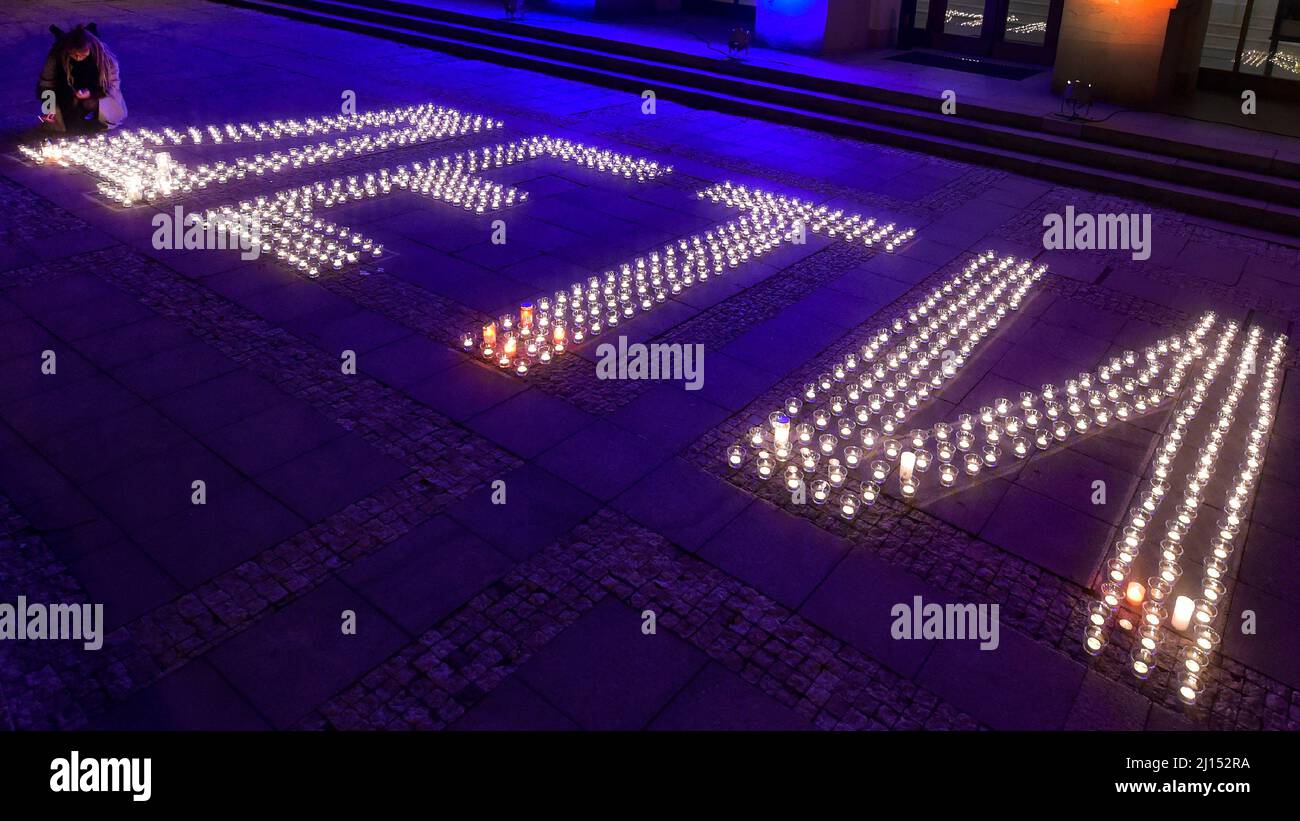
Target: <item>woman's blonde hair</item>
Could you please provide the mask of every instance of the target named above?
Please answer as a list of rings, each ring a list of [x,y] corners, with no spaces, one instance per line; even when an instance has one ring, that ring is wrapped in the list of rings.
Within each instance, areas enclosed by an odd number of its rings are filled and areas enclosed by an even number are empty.
[[[116,63],[116,58],[93,32],[82,25],[78,25],[59,40],[60,59],[68,85],[75,88],[70,53],[74,50],[87,49],[96,66],[100,87],[104,86],[109,75],[109,66]]]

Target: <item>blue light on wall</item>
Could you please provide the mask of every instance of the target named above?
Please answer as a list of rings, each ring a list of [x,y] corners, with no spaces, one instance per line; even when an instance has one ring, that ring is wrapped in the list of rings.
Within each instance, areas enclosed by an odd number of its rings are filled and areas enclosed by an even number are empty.
[[[758,0],[755,26],[759,38],[770,47],[814,51],[820,51],[825,40],[829,0]]]

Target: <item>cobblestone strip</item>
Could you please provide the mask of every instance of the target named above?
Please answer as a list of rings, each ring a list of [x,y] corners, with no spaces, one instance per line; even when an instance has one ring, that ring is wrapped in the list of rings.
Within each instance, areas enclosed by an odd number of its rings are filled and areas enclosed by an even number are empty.
[[[254,624],[261,617],[312,590],[329,576],[400,538],[444,507],[443,499],[412,475],[393,483],[315,525],[106,635],[102,649],[91,653],[68,643],[31,643],[0,656],[0,687],[8,697],[10,718],[21,729],[74,728]],[[40,538],[23,523],[14,528],[12,508],[0,505],[0,514],[13,531],[0,534],[0,588],[10,600],[19,595],[51,601],[86,601],[85,595]]]
[[[564,629],[609,594],[637,609],[653,607],[661,613],[657,625],[673,632],[822,729],[977,729],[977,722],[927,690],[895,674],[867,656],[833,638],[741,582],[682,551],[618,513],[605,509],[511,572],[503,580],[307,716],[300,726],[321,729],[440,729],[452,724]]]
[[[1178,309],[1169,307],[1120,291],[1058,275],[1048,273],[1041,285],[1046,291],[1117,314],[1165,327],[1184,327],[1194,319],[1192,315]]]
[[[1083,631],[1086,603],[1096,597],[1086,589],[900,501],[882,495],[873,507],[863,508],[852,522],[838,516],[833,506],[796,505],[780,483],[762,481],[749,473],[727,469],[723,457],[728,446],[744,439],[748,428],[764,422],[769,411],[797,392],[802,376],[797,371],[693,444],[686,456],[699,466],[750,493],[874,553],[885,560],[965,600],[998,602],[1003,622],[1136,690],[1152,701],[1185,712],[1170,685],[1176,647],[1168,641],[1162,651],[1162,673],[1140,683],[1126,671],[1127,635],[1098,663],[1084,653],[1077,638]],[[1294,716],[1280,705],[1300,703],[1297,690],[1225,658],[1203,694],[1204,704],[1188,716],[1213,727],[1300,728],[1300,710]],[[847,351],[866,339],[882,320],[872,320],[849,333],[840,343]],[[927,280],[899,298],[895,305],[930,287]],[[875,316],[889,318],[893,313],[886,308]]]

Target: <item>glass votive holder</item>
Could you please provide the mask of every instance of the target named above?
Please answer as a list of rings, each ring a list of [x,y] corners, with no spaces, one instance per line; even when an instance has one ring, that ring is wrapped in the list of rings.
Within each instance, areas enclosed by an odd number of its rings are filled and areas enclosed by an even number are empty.
[[[1160,578],[1171,584],[1177,581],[1182,572],[1179,563],[1163,560],[1158,564],[1158,574]]]
[[[932,462],[932,455],[926,449],[920,449],[915,451],[915,467],[916,471],[923,473],[927,472]]]
[[[1176,692],[1179,700],[1185,704],[1194,705],[1203,689],[1204,683],[1201,675],[1188,672],[1184,670],[1179,676]]]
[[[845,493],[840,497],[839,515],[846,520],[851,520],[856,516],[859,506],[859,500],[853,493]]]
[[[921,429],[914,429],[909,432],[907,439],[912,449],[918,449],[924,447],[926,440],[926,432]]]
[[[956,451],[955,445],[950,441],[937,442],[936,449],[938,459],[942,462],[950,462],[954,458]]]
[[[1151,576],[1147,582],[1147,598],[1151,600],[1162,602],[1167,601],[1169,596],[1172,591],[1172,584],[1159,576]]]
[[[984,442],[991,444],[996,444],[1002,440],[1003,430],[1000,425],[994,424],[984,425]]]
[[[890,438],[886,438],[881,442],[882,451],[885,457],[892,461],[897,459],[901,452],[901,445],[897,440]]]
[[[1103,626],[1107,624],[1112,614],[1112,609],[1106,605],[1103,601],[1094,601],[1089,604],[1088,611],[1088,620],[1092,625]]]
[[[1230,557],[1234,549],[1232,542],[1215,539],[1211,543],[1211,554],[1216,558],[1225,561]]]
[[[815,430],[814,426],[808,423],[801,423],[795,427],[795,432],[797,439],[800,444],[809,444],[813,441],[815,434]]]
[[[843,453],[845,467],[852,469],[858,467],[862,460],[864,454],[863,449],[855,445],[850,445],[844,449]]]
[[[872,428],[868,427],[864,427],[859,430],[859,438],[864,448],[868,450],[873,449],[881,438],[879,432]]]
[[[817,429],[826,429],[830,423],[831,415],[829,411],[819,407],[813,414],[813,423]]]
[[[856,427],[854,421],[847,416],[839,420],[836,431],[841,438],[846,440],[852,437]]]
[[[996,466],[1002,454],[1001,448],[993,444],[984,445],[982,452],[982,458],[985,466],[992,468]]]
[[[1205,578],[1202,582],[1202,598],[1208,602],[1217,605],[1226,594],[1226,587],[1223,583],[1216,579]]]
[[[1156,653],[1139,645],[1135,645],[1130,652],[1130,669],[1135,678],[1145,681],[1156,667]]]
[[[1020,393],[1020,407],[1027,410],[1033,408],[1037,402],[1037,395],[1032,392],[1026,391]]]
[[[1053,437],[1058,441],[1065,441],[1069,434],[1070,426],[1062,420],[1058,420],[1053,424],[1052,429]]]
[[[1213,556],[1209,556],[1204,559],[1203,563],[1205,571],[1205,576],[1207,579],[1218,580],[1226,577],[1228,571],[1228,567],[1227,563]]]
[[[803,483],[803,477],[799,466],[792,465],[784,469],[783,475],[785,485],[788,491],[793,493],[799,490]]]
[[[797,397],[788,397],[785,403],[785,410],[787,415],[793,418],[798,416],[802,409],[804,403]]]
[[[1209,661],[1209,654],[1194,643],[1181,648],[1178,653],[1179,662],[1187,672],[1194,674],[1202,674]]]
[[[964,467],[967,474],[974,476],[978,475],[982,467],[982,461],[980,456],[974,453],[966,453],[963,459]]]
[[[1009,436],[1015,436],[1019,435],[1022,427],[1022,422],[1017,416],[1009,416],[1004,419],[1003,428],[1003,432]]]
[[[1164,538],[1160,543],[1161,553],[1161,560],[1171,562],[1177,562],[1185,551],[1181,544]]]
[[[874,482],[863,482],[859,495],[864,505],[869,506],[873,505],[879,496],[880,489],[878,484]]]
[[[949,442],[952,436],[952,426],[946,423],[936,423],[933,427],[933,431],[936,441],[940,443]]]
[[[837,488],[841,487],[844,483],[847,477],[847,470],[845,466],[836,459],[830,459],[827,468],[827,477],[831,486]]]
[[[881,418],[881,432],[885,435],[891,435],[895,433],[898,427],[898,424],[895,418],[891,415],[886,415]]]
[[[1104,629],[1094,624],[1089,624],[1084,630],[1083,646],[1085,650],[1089,655],[1096,656],[1100,655],[1103,651],[1107,643],[1107,637]]]
[[[756,459],[756,470],[760,479],[766,480],[772,477],[775,467],[775,461],[767,451],[760,451]]]
[[[899,486],[900,494],[905,498],[910,499],[915,497],[918,487],[918,480],[915,474],[904,479],[900,475],[900,482]]]
[[[960,414],[958,417],[957,430],[969,433],[974,432],[974,417],[969,414]]]
[[[942,462],[939,468],[939,478],[940,484],[944,487],[951,487],[955,482],[957,477],[958,471],[956,466],[949,462]]]
[[[1149,599],[1142,604],[1142,619],[1145,624],[1160,625],[1165,621],[1167,612],[1162,603],[1154,599]]]
[[[959,431],[956,436],[956,443],[957,449],[963,452],[970,451],[976,442],[973,433],[965,431]]]
[[[1162,628],[1158,625],[1148,624],[1144,623],[1138,628],[1137,637],[1137,644],[1142,647],[1154,653],[1158,651],[1162,638]]]
[[[1035,431],[1034,438],[1034,443],[1036,448],[1040,450],[1046,450],[1050,445],[1052,441],[1052,435],[1048,430],[1044,429]]]
[[[805,473],[812,473],[816,472],[820,458],[819,454],[815,451],[809,448],[801,448],[800,453],[800,466]]]
[[[1221,640],[1221,635],[1210,626],[1202,624],[1197,624],[1192,626],[1193,643],[1205,653],[1210,653],[1217,647]]]
[[[883,483],[889,474],[892,466],[887,462],[882,460],[873,460],[869,467],[869,475],[871,480],[876,483]]]
[[[756,449],[760,449],[764,447],[764,432],[762,427],[758,426],[752,426],[749,430],[747,437],[748,442],[750,447]]]
[[[1216,605],[1204,599],[1197,599],[1194,605],[1193,622],[1197,624],[1209,625],[1213,623],[1217,615],[1218,609]]]
[[[810,492],[813,503],[817,505],[821,505],[825,503],[830,495],[830,487],[827,481],[818,479],[811,483],[810,488]]]
[[[979,409],[978,419],[980,423],[986,426],[991,425],[995,421],[996,415],[994,408],[990,406],[984,406]]]
[[[818,439],[819,451],[824,455],[828,455],[834,453],[839,440],[834,434],[822,434]]]
[[[1101,601],[1112,611],[1118,608],[1123,598],[1121,591],[1120,584],[1112,581],[1107,581],[1100,586]]]
[[[727,448],[727,463],[733,469],[738,469],[743,465],[745,453],[744,447],[740,445],[732,445]]]

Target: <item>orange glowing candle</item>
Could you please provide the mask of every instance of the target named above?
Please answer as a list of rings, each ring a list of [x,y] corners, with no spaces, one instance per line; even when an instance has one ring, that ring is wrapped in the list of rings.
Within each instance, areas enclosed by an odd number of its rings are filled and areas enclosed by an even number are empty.
[[[497,335],[496,323],[490,323],[483,327],[483,341],[485,346],[489,348],[495,347]]]
[[[1145,597],[1146,589],[1140,582],[1132,581],[1128,585],[1126,591],[1126,600],[1128,604],[1134,607],[1139,607],[1142,603]]]
[[[565,340],[565,327],[561,325],[555,325],[553,331],[553,341],[557,344],[562,344]]]
[[[532,302],[523,302],[520,307],[520,326],[524,328],[530,328],[533,324],[533,315],[534,307]]]
[[[517,344],[516,339],[512,334],[506,337],[504,348],[504,352],[506,356],[514,356]]]

